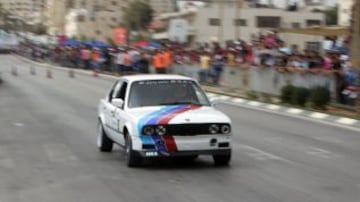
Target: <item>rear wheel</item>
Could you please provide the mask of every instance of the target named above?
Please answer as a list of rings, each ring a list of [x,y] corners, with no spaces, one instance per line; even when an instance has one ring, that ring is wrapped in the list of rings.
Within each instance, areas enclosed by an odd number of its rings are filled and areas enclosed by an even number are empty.
[[[97,141],[97,145],[100,151],[103,152],[111,152],[113,147],[113,142],[106,134],[104,130],[101,122],[99,122],[98,125],[98,129],[97,133],[98,133]]]
[[[216,166],[225,166],[229,165],[229,164],[231,160],[231,154],[227,154],[225,155],[213,155],[213,159]]]
[[[140,166],[142,162],[142,158],[136,155],[136,154],[133,149],[131,137],[128,135],[126,135],[126,143],[125,148],[126,162],[128,167],[135,167]]]

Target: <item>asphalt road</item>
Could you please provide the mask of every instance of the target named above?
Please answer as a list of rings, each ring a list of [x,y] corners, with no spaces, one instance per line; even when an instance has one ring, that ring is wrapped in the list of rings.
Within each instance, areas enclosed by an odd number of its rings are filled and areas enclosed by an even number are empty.
[[[45,68],[36,67],[37,75],[30,75],[29,65],[13,56],[0,55],[0,70],[3,74],[4,83],[0,85],[0,202],[146,202],[360,202],[360,133],[352,131],[293,118],[245,109],[228,105],[217,106],[233,119],[234,140],[233,159],[230,167],[222,168],[214,167],[211,158],[201,157],[192,165],[183,165],[172,161],[158,162],[150,162],[142,168],[130,169],[125,164],[122,150],[117,147],[113,153],[107,154],[99,153],[96,147],[96,105],[113,83],[110,79],[76,75],[75,79],[68,78],[67,72],[53,70],[53,79],[45,78]],[[17,66],[19,75],[15,77],[10,74],[11,66]]]

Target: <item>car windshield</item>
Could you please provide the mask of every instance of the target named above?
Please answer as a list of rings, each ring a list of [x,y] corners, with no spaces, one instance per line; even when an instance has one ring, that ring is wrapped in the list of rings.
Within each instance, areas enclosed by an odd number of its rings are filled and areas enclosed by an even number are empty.
[[[151,80],[147,81],[141,81],[135,82],[131,85],[130,94],[128,102],[128,107],[131,108],[148,106],[169,105],[191,104],[194,105],[204,105],[209,106],[210,104],[202,89],[194,81],[188,80]]]

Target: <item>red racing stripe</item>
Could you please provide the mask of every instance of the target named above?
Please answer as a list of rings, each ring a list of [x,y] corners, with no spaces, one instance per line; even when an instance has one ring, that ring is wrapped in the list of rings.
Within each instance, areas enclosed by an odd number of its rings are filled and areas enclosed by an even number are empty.
[[[164,137],[163,135],[163,138],[165,142],[168,152],[176,152],[177,150],[177,146],[173,136],[169,135],[165,135]]]
[[[178,115],[187,111],[194,110],[199,108],[202,106],[192,105],[184,108],[182,108],[171,113],[163,117],[158,123],[159,124],[168,124],[169,121]]]

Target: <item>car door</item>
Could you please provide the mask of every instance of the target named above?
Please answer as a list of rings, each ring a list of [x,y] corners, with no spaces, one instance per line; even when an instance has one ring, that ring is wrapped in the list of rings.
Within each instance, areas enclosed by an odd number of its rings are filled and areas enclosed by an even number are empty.
[[[123,132],[124,132],[123,129],[126,121],[126,117],[127,117],[125,110],[124,112],[124,107],[120,108],[115,106],[116,105],[112,105],[110,109],[111,117],[111,127],[113,130],[113,140],[120,144],[120,145],[124,145],[125,144]],[[118,84],[115,88],[112,99],[123,99],[125,104],[127,89],[128,85],[126,81],[122,81],[118,83]]]
[[[112,100],[114,96],[114,93],[118,87],[119,83],[122,83],[119,81],[117,81],[113,86],[108,94],[106,98],[106,102],[103,103],[101,111],[102,109],[104,116],[104,128],[106,133],[110,138],[114,140],[115,130],[117,128],[114,128],[114,118],[115,108],[112,103]]]

